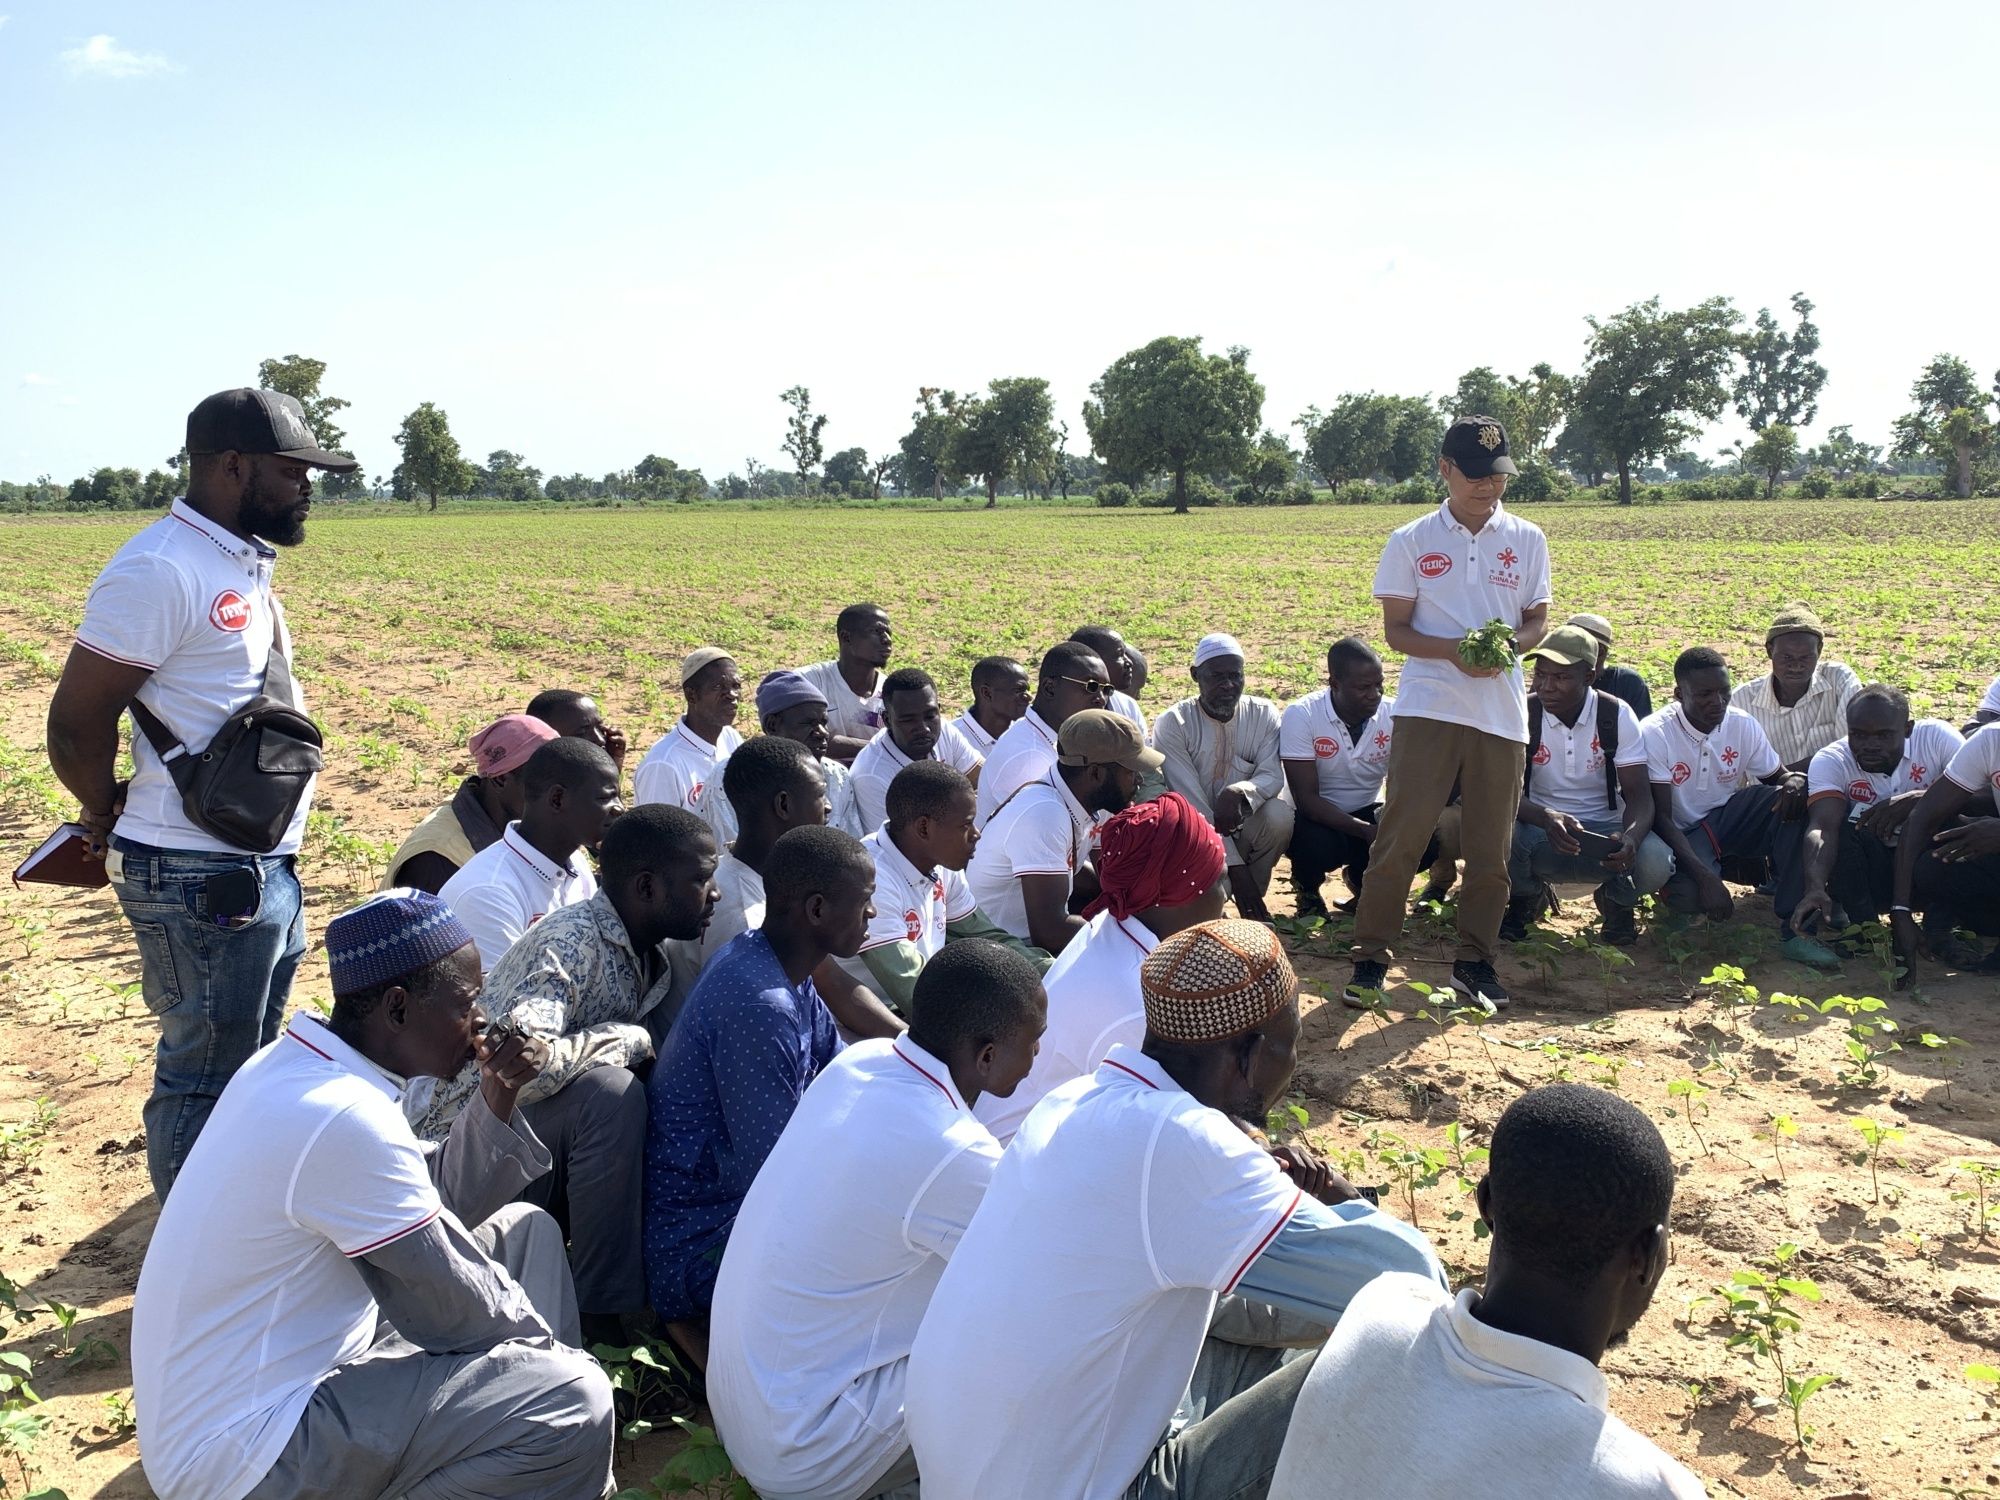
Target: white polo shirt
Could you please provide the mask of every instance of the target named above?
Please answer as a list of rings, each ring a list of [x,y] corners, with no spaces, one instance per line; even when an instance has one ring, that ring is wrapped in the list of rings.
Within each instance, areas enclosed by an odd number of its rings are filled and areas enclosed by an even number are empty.
[[[1587,822],[1623,817],[1623,791],[1616,792],[1614,806],[1606,807],[1605,753],[1598,739],[1597,720],[1600,702],[1614,704],[1617,717],[1617,748],[1612,757],[1614,767],[1646,766],[1647,754],[1638,717],[1624,700],[1598,694],[1595,689],[1588,689],[1574,728],[1544,709],[1540,742],[1534,754],[1530,799],[1544,808]]]
[[[1281,760],[1313,763],[1316,767],[1320,795],[1343,812],[1354,813],[1382,801],[1392,740],[1396,697],[1384,694],[1371,718],[1353,735],[1334,707],[1331,689],[1322,688],[1286,706],[1281,719],[1279,747]]]
[[[132,1308],[132,1369],[144,1469],[162,1500],[237,1500],[258,1484],[288,1442],[318,1383],[338,1366],[358,1358],[375,1340],[379,1307],[349,1261],[420,1229],[444,1210],[399,1102],[402,1081],[380,1070],[315,1020],[294,1013],[284,1034],[252,1056],[227,1084],[153,1231]]]
[[[714,879],[719,892],[719,899],[698,947],[699,962],[702,967],[731,940],[745,931],[761,927],[765,916],[765,887],[761,875],[735,856],[726,846],[721,853]]]
[[[1467,530],[1452,515],[1446,502],[1434,511],[1393,531],[1383,552],[1373,584],[1374,597],[1415,600],[1412,627],[1421,633],[1455,640],[1497,618],[1517,628],[1528,610],[1552,599],[1548,549],[1541,529],[1499,506],[1477,534]],[[1527,737],[1523,678],[1518,666],[1496,678],[1472,678],[1447,661],[1408,657],[1400,671],[1395,714],[1461,724],[1524,744]]]
[[[799,672],[819,691],[827,703],[829,733],[866,742],[884,724],[881,688],[885,674],[877,668],[873,687],[867,695],[857,695],[841,676],[837,660],[829,660],[798,668]]]
[[[1026,1116],[1046,1095],[1074,1079],[1093,1074],[1113,1045],[1141,1046],[1146,1024],[1140,981],[1144,959],[1159,943],[1152,931],[1134,918],[1118,919],[1102,911],[1068,944],[1042,979],[1048,1000],[1047,1027],[1029,1074],[1009,1099],[985,1094],[974,1104],[974,1113],[1004,1146],[1012,1140]]]
[[[1078,1079],[1049,1095],[1024,1121],[931,1299],[911,1356],[906,1394],[908,1428],[927,1500],[1117,1500],[1139,1474],[1186,1392],[1219,1294],[1228,1292],[1290,1218],[1302,1196],[1273,1160],[1221,1114],[1200,1104],[1142,1052],[1119,1045],[1090,1078]]]
[[[1039,780],[1022,787],[996,814],[982,833],[965,875],[977,906],[995,923],[1024,941],[1029,938],[1026,905],[1020,882],[1022,875],[1059,874],[1073,882],[1076,869],[1089,860],[1094,821],[1052,767]]]
[[[859,1042],[841,1052],[809,1087],[743,1199],[715,1287],[707,1377],[710,1407],[732,1463],[765,1496],[854,1497],[907,1448],[903,1411],[908,1356],[938,1280],[974,1215],[1000,1158],[999,1146],[965,1109],[946,1067],[907,1038]]]
[[[1738,685],[1732,696],[1732,704],[1757,721],[1785,765],[1807,758],[1845,733],[1847,704],[1863,685],[1855,672],[1842,662],[1822,660],[1816,667],[1811,684],[1798,702],[1788,707],[1779,703],[1769,672]]]
[[[2000,676],[1996,676],[1986,691],[1978,707],[1977,712],[1993,715],[2000,715]]]
[[[1989,724],[1979,728],[1947,764],[1945,773],[1954,784],[1974,794],[1989,792],[2000,802],[2000,724]]]
[[[871,832],[886,822],[886,794],[894,775],[913,761],[896,745],[887,727],[877,732],[856,756],[852,768],[854,789],[864,826]],[[985,757],[949,723],[943,725],[930,757],[969,776],[980,768]]]
[[[549,912],[590,899],[598,889],[587,855],[579,850],[566,865],[553,862],[524,840],[518,821],[509,823],[500,841],[477,853],[445,882],[438,894],[473,934],[483,972],[490,971],[518,938]]]
[[[1015,721],[997,740],[992,751],[988,753],[977,790],[976,823],[982,833],[995,810],[1017,789],[1046,775],[1056,764],[1058,726],[1051,726],[1031,707],[1021,719]]]
[[[742,743],[742,736],[732,727],[724,727],[713,745],[691,730],[683,716],[669,732],[654,743],[634,772],[634,805],[662,803],[691,811],[708,783],[719,780],[720,768],[730,753]]]
[[[1925,790],[1937,780],[1967,741],[1954,726],[1935,718],[1915,721],[1898,765],[1888,774],[1865,771],[1855,758],[1845,736],[1815,753],[1808,767],[1808,802],[1839,796],[1848,802],[1847,817],[1851,822],[1875,803],[1910,792]]]
[[[1640,726],[1640,742],[1644,748],[1650,782],[1673,785],[1675,819],[1683,829],[1693,826],[1729,800],[1737,792],[1781,769],[1782,763],[1756,720],[1731,704],[1715,730],[1705,735],[1693,728],[1677,700],[1645,719]]]
[[[999,737],[988,733],[969,709],[952,720],[950,724],[982,758],[989,756]]]
[[[1395,1271],[1375,1278],[1353,1298],[1300,1389],[1268,1493],[1271,1500],[1323,1500],[1334,1474],[1366,1475],[1370,1500],[1420,1500],[1473,1495],[1492,1500],[1703,1500],[1707,1492],[1695,1476],[1608,1410],[1608,1382],[1596,1365],[1575,1353],[1482,1323],[1471,1312],[1479,1293],[1469,1288],[1455,1297],[1425,1277]]]
[[[259,542],[237,538],[177,499],[165,516],[138,532],[116,552],[91,587],[75,640],[99,656],[151,672],[135,696],[191,751],[204,750],[231,715],[262,692],[272,644],[289,659],[293,648],[280,603],[270,588],[276,552]],[[193,825],[186,817],[179,792],[150,742],[135,727],[131,736],[134,773],[115,833],[133,841],[162,848],[221,853],[241,852]],[[300,844],[311,801],[310,788],[273,854],[294,854]],[[295,697],[304,709],[302,688]]]
[[[1126,718],[1138,726],[1142,735],[1147,735],[1149,728],[1145,716],[1136,699],[1123,691],[1113,690],[1106,705],[1110,711]]]
[[[945,945],[947,924],[970,916],[977,907],[963,872],[949,869],[919,870],[889,837],[886,827],[879,827],[861,841],[875,867],[874,917],[856,957],[835,959],[838,966],[863,985],[873,988],[877,984],[860,955],[872,949],[906,941],[914,945],[926,962]]]

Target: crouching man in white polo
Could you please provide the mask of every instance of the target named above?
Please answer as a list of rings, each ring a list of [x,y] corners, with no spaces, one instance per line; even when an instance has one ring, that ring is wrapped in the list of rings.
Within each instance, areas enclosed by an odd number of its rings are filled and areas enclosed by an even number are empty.
[[[480,1039],[479,963],[470,933],[437,896],[395,889],[335,918],[326,931],[335,1009],[326,1025],[300,1014],[231,1079],[179,1176],[153,1236],[134,1301],[133,1370],[143,1468],[161,1500],[274,1500],[534,1496],[544,1500],[598,1500],[609,1491],[614,1426],[609,1381],[577,1348],[577,1312],[559,1230],[544,1212],[508,1201],[551,1166],[549,1154],[514,1108],[517,1090],[541,1070],[546,1044],[522,1037]],[[408,1077],[450,1077],[473,1056],[484,1065],[479,1100],[463,1110],[445,1144],[426,1154],[398,1103]]]

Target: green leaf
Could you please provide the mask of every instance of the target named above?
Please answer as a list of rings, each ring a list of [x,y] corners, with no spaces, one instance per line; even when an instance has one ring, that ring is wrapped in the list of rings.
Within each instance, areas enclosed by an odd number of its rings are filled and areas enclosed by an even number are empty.
[[[1992,1384],[2000,1384],[2000,1366],[1978,1363],[1974,1363],[1965,1367],[1964,1373],[1966,1378],[1976,1382]]]

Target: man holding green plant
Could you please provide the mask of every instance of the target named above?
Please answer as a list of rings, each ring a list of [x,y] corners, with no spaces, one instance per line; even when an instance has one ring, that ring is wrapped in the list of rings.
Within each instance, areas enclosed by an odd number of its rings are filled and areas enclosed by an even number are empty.
[[[1406,912],[1410,884],[1455,783],[1460,789],[1465,873],[1457,914],[1458,945],[1450,984],[1475,1003],[1494,1010],[1508,1003],[1492,962],[1510,887],[1507,869],[1529,730],[1518,653],[1539,644],[1546,630],[1551,584],[1547,543],[1539,528],[1503,509],[1501,501],[1513,464],[1503,426],[1490,416],[1457,419],[1445,433],[1438,469],[1449,494],[1436,511],[1395,530],[1384,550],[1373,589],[1383,609],[1387,644],[1407,657],[1399,680],[1385,802],[1356,916],[1354,971],[1342,998],[1359,1006],[1381,991]]]

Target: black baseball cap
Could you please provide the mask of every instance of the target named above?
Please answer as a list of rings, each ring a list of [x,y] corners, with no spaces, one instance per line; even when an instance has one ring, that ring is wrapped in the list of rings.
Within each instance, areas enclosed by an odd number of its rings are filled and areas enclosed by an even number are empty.
[[[202,400],[187,417],[186,446],[190,456],[233,452],[281,456],[334,472],[352,472],[360,467],[357,460],[319,448],[296,398],[273,390],[246,388],[221,391]]]
[[[1508,442],[1504,426],[1492,416],[1475,415],[1457,418],[1447,429],[1441,447],[1441,455],[1452,462],[1468,478],[1482,478],[1492,474],[1515,475],[1518,471],[1509,454]]]

